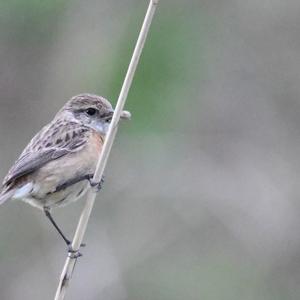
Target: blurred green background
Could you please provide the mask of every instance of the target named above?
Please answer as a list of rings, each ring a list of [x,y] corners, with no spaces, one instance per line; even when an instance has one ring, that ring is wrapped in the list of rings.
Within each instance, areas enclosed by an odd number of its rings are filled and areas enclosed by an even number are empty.
[[[66,299],[195,300],[235,300],[286,300],[299,299],[300,265],[299,161],[300,141],[300,41],[300,3],[291,0],[279,1],[161,0],[125,107],[132,112],[132,121],[122,123],[106,170],[106,182],[96,202],[85,238],[87,245],[77,266]],[[106,96],[115,104],[147,6],[147,1],[129,0],[45,1],[1,0],[0,5],[0,174],[2,178],[29,140],[57,111],[72,96],[85,91]],[[0,208],[0,299],[52,299],[66,255],[65,246],[42,213],[23,203],[11,201]],[[83,205],[83,201],[55,211],[54,215],[69,236],[73,234]]]

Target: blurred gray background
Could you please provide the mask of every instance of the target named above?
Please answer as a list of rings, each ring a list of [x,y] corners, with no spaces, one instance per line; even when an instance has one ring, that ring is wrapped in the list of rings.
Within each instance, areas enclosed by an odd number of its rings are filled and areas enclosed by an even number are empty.
[[[300,144],[300,2],[292,0],[253,0],[249,1],[227,0],[161,0],[126,105],[133,115],[132,120],[121,125],[106,171],[106,182],[96,202],[85,238],[87,245],[78,263],[66,299],[149,300],[235,300],[286,300],[299,299],[300,285],[300,206],[299,202]],[[29,140],[71,96],[83,92],[98,93],[115,103],[147,6],[147,1],[131,0],[46,1],[30,0],[1,1],[0,6],[0,174],[2,178]],[[66,255],[65,246],[42,212],[12,200],[0,208],[0,299],[52,299]],[[74,232],[84,201],[53,212],[55,216],[70,238]]]

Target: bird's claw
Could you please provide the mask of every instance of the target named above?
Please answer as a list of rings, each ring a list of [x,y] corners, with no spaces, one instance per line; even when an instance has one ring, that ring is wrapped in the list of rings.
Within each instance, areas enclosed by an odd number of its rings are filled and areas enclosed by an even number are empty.
[[[76,259],[82,256],[83,256],[81,252],[78,251],[80,250],[74,250],[72,247],[72,245],[69,245],[68,248],[68,257],[74,259]]]
[[[95,187],[97,192],[101,190],[102,188],[102,186],[104,182],[104,178],[102,175],[102,180],[101,178],[100,182],[94,182],[92,177],[91,179],[90,177],[89,182],[91,186],[92,187],[94,188]]]

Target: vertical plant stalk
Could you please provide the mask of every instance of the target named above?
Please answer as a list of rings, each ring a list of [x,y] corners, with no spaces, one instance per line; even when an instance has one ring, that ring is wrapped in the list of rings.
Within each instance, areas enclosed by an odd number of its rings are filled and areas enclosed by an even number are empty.
[[[150,0],[144,20],[136,45],[126,74],[118,99],[112,119],[105,140],[101,153],[100,153],[96,169],[93,179],[94,182],[100,182],[104,171],[117,130],[118,123],[127,97],[140,56],[147,37],[148,32],[159,0]],[[88,189],[86,203],[79,220],[72,244],[73,249],[79,249],[83,239],[94,203],[96,195],[95,191],[92,189]],[[65,296],[70,280],[72,276],[77,259],[68,255],[63,268],[58,286],[54,300],[63,300]]]

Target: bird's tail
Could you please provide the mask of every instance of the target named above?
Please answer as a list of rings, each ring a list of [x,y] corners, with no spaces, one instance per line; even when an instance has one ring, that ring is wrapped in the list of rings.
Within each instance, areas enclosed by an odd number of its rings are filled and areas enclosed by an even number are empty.
[[[0,195],[0,205],[2,204],[12,197],[15,192],[14,190],[4,190]]]

